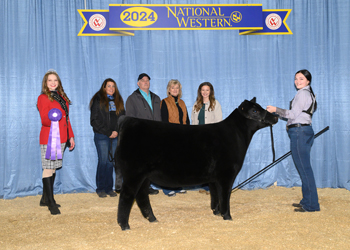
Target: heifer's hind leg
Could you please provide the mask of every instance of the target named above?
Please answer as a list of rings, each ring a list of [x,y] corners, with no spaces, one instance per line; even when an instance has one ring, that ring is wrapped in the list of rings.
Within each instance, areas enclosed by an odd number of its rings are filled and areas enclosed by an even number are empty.
[[[118,223],[120,226],[122,230],[126,230],[130,229],[130,227],[128,223],[129,219],[130,213],[134,199],[134,196],[129,194],[124,191],[125,188],[122,188],[121,192],[120,192],[118,208],[118,215],[117,217]]]
[[[140,186],[143,180],[136,178],[131,180],[124,180],[119,198],[118,211],[118,223],[123,231],[124,230],[130,229],[130,227],[128,223],[131,209],[137,193]]]
[[[151,222],[156,222],[157,220],[153,213],[149,198],[149,193],[148,195],[150,183],[148,180],[145,180],[142,184],[136,196],[136,200],[137,204],[139,207],[143,216]]]

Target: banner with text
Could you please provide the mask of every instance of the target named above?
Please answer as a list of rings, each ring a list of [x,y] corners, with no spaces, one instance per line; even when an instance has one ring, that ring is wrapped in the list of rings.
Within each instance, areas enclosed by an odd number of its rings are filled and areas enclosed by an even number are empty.
[[[276,35],[293,34],[285,22],[291,10],[262,10],[262,4],[208,4],[204,5],[196,4],[147,4],[143,5],[129,4],[109,4],[109,10],[78,10],[85,23],[77,36],[96,36],[127,35],[134,35],[133,31],[138,30],[240,30],[240,35]]]

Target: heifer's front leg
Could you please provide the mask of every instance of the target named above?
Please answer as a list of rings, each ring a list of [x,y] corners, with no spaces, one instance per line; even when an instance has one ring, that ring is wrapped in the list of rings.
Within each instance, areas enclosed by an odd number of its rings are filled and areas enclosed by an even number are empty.
[[[145,180],[142,184],[136,196],[136,201],[140,209],[143,216],[151,222],[156,222],[157,220],[153,213],[150,202],[148,191],[149,193],[149,188],[150,182],[147,180]]]
[[[209,183],[210,194],[211,198],[211,208],[212,210],[214,215],[219,215],[220,213],[220,207],[219,203],[218,192],[217,188],[214,183]]]
[[[224,220],[232,220],[232,218],[230,214],[230,200],[231,190],[230,188],[222,187],[222,189],[221,194],[219,198],[220,202],[220,212]]]

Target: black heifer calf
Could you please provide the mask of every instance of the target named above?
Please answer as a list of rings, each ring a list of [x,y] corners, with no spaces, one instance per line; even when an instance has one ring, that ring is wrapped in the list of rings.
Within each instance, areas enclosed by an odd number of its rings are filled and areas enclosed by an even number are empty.
[[[127,117],[122,121],[119,133],[118,144],[115,157],[117,166],[121,168],[123,179],[122,189],[120,194],[118,212],[118,222],[122,230],[130,229],[128,222],[132,204],[135,199],[144,217],[151,222],[156,221],[151,206],[148,194],[150,182],[169,188],[191,186],[209,183],[211,198],[211,208],[215,215],[221,214],[225,220],[230,220],[230,196],[233,183],[243,164],[246,152],[254,133],[261,128],[277,123],[278,119],[256,103],[255,97],[252,101],[246,100],[223,121],[215,124],[191,126],[172,124]]]

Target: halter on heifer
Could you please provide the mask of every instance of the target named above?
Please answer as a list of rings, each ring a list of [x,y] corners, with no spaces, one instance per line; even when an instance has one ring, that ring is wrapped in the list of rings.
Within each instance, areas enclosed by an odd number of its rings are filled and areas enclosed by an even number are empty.
[[[263,117],[262,115],[261,119],[256,119],[252,117],[248,114],[242,112],[243,108],[243,104],[241,104],[238,109],[240,114],[247,118],[247,119],[256,120],[258,121],[266,124],[267,122],[265,120],[266,115],[268,112],[268,111],[263,109]],[[271,142],[272,151],[273,155],[273,162],[275,162],[275,152],[274,145],[273,132],[272,128],[273,124],[268,125],[270,126]],[[251,100],[255,103],[256,103],[256,99],[255,97]],[[255,110],[254,112],[260,112]],[[260,105],[256,104],[257,105],[260,107],[261,107]]]

